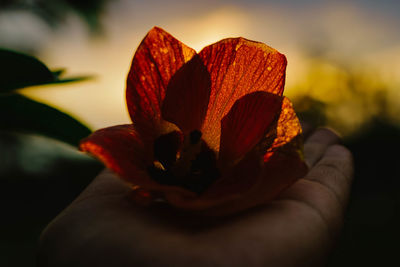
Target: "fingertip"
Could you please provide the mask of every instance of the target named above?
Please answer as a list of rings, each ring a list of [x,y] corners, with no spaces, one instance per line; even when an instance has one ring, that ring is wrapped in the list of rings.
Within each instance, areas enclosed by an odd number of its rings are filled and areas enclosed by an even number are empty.
[[[311,134],[311,136],[305,141],[304,146],[304,150],[305,160],[309,167],[313,167],[322,157],[326,151],[331,145],[338,144],[340,140],[339,136],[333,131],[328,128],[324,127],[323,128],[319,128]]]
[[[310,136],[306,141],[306,142],[317,143],[325,143],[330,145],[331,144],[339,143],[341,139],[340,134],[338,133],[334,130],[328,127],[321,127],[316,130]]]
[[[333,128],[329,126],[323,126],[321,127],[320,128],[320,129],[324,129],[332,133],[339,139],[341,139],[343,136],[338,130]]]
[[[330,146],[329,146],[325,154],[327,156],[331,156],[340,157],[340,158],[349,160],[353,161],[353,156],[350,150],[346,147],[340,144],[334,144]]]
[[[354,161],[353,156],[350,150],[344,146],[342,145],[336,144],[329,147],[328,148],[323,158],[325,158],[331,160],[331,159],[342,167],[343,171],[346,175],[347,179],[350,181],[352,181],[354,173]]]

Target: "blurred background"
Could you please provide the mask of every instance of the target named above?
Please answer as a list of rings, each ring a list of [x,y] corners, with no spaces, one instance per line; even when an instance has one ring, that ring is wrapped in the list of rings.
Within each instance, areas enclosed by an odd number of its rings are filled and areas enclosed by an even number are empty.
[[[134,52],[142,39],[153,26],[160,26],[183,42],[199,51],[206,45],[227,37],[242,37],[263,42],[285,54],[288,60],[286,94],[294,103],[300,117],[319,125],[328,125],[341,133],[345,144],[354,152],[356,168],[356,178],[343,232],[329,260],[329,266],[371,266],[400,265],[397,255],[399,249],[400,201],[400,155],[400,33],[400,2],[393,0],[318,1],[314,0],[295,0],[267,1],[257,0],[183,1],[89,0],[0,0],[0,47],[34,56],[47,66],[56,80],[28,84],[41,86],[27,86],[4,96],[3,107],[15,96],[46,108],[50,117],[34,113],[35,118],[27,118],[23,108],[10,114],[10,107],[1,109],[2,117],[22,116],[25,121],[11,127],[0,126],[0,181],[1,205],[4,216],[0,223],[0,266],[29,266],[35,264],[36,243],[41,231],[90,181],[102,167],[99,163],[76,151],[77,140],[91,131],[102,127],[129,122],[124,96],[126,77]],[[63,69],[71,79],[58,79]],[[69,128],[74,129],[75,136],[63,136]],[[0,118],[1,123],[8,118]]]

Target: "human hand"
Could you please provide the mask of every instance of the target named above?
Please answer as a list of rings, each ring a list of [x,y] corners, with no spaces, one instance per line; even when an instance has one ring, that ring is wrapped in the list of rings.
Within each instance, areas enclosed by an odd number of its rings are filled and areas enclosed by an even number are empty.
[[[234,216],[212,220],[208,218],[196,217],[174,209],[163,203],[144,208],[137,205],[132,201],[132,190],[109,171],[105,171],[99,175],[77,199],[52,222],[42,234],[39,244],[38,266],[237,266],[319,266],[323,264],[337,236],[342,224],[343,214],[347,204],[352,178],[353,167],[351,153],[338,143],[340,139],[328,129],[319,129],[311,134],[305,143],[305,159],[310,167],[309,173],[281,194],[279,198],[265,205]],[[304,127],[305,137],[310,130]]]

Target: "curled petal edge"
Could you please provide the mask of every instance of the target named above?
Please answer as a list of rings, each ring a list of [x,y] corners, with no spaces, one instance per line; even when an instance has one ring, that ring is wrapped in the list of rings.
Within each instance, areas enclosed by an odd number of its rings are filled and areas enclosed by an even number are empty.
[[[101,161],[106,167],[115,172],[118,176],[133,188],[141,188],[145,190],[163,193],[169,192],[181,195],[187,197],[195,197],[196,194],[180,187],[174,186],[169,186],[161,185],[152,180],[147,173],[146,168],[152,164],[152,155],[145,147],[133,125],[120,125],[97,130],[88,137],[82,140],[80,144],[81,151],[89,153]]]

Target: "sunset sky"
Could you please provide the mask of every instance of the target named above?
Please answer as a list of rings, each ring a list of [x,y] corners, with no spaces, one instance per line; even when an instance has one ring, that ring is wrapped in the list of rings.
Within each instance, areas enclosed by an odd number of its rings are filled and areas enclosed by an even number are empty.
[[[288,59],[287,80],[287,96],[299,95],[299,84],[305,86],[310,82],[306,76],[314,59],[318,58],[324,71],[331,73],[340,73],[342,66],[356,69],[373,76],[388,87],[392,99],[400,99],[400,94],[396,91],[400,84],[400,35],[397,31],[400,27],[400,3],[396,1],[319,1],[305,0],[263,1],[259,0],[243,1],[236,0],[168,1],[157,0],[139,1],[120,0],[110,1],[101,17],[101,22],[104,28],[104,36],[93,37],[89,35],[86,25],[75,15],[70,15],[65,24],[56,30],[52,30],[41,20],[26,12],[17,11],[5,13],[0,11],[0,45],[25,50],[34,48],[39,58],[52,68],[66,67],[70,75],[92,75],[95,79],[85,82],[61,86],[24,89],[23,93],[59,108],[74,115],[95,129],[116,124],[129,122],[124,98],[125,80],[134,52],[141,40],[154,25],[160,26],[183,42],[199,51],[204,46],[227,37],[242,37],[263,42],[275,48],[286,55]],[[322,88],[332,92],[339,84],[329,80],[325,75],[312,77],[313,87]],[[318,93],[326,96],[325,91],[309,92],[319,97]]]

